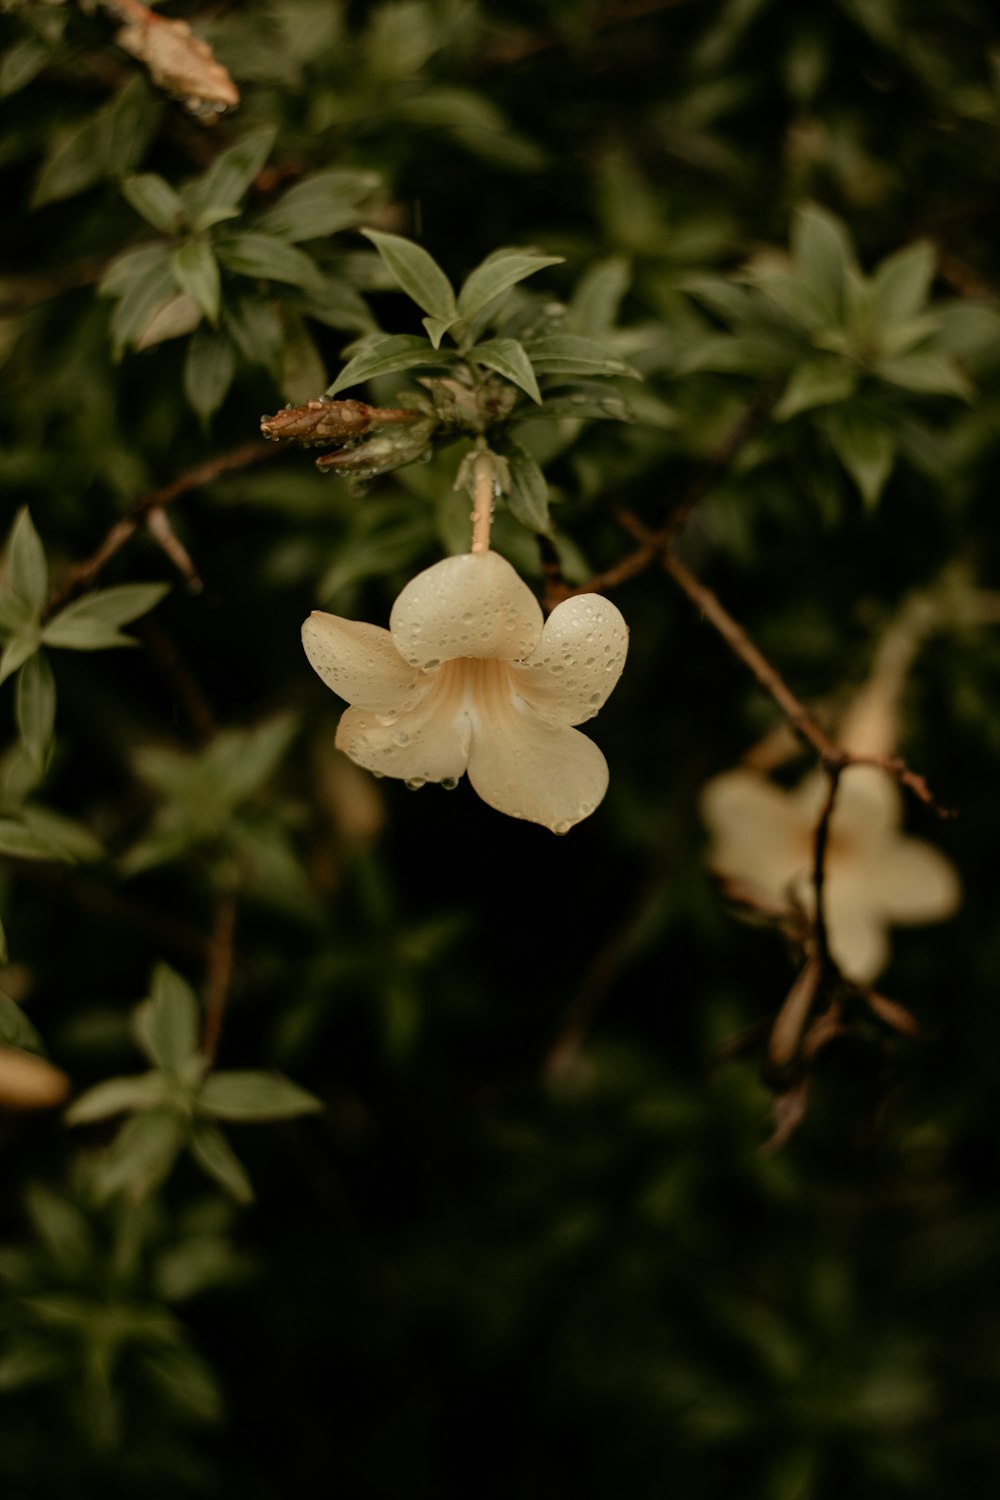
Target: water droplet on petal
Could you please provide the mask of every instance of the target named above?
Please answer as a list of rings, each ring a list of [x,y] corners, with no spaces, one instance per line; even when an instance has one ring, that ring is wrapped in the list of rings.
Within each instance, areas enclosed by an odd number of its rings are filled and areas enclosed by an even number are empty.
[[[429,659],[423,663],[423,670],[428,671],[433,670],[440,666],[440,659],[435,657]]]
[[[599,692],[595,692],[590,697],[588,701],[590,705],[599,705],[602,700],[602,694]]]
[[[406,732],[401,730],[395,733],[392,737],[393,743],[398,746],[402,747],[409,744],[411,736]]]
[[[460,779],[456,777],[446,777],[440,783],[440,785],[444,790],[449,791],[456,789]]]
[[[551,831],[558,835],[563,835],[569,832],[572,825],[569,820],[562,819],[551,825]]]
[[[385,775],[381,771],[373,770],[369,773],[376,779],[385,779]]]
[[[410,778],[405,780],[404,784],[408,790],[415,791],[420,789],[425,785],[425,781],[421,778]]]

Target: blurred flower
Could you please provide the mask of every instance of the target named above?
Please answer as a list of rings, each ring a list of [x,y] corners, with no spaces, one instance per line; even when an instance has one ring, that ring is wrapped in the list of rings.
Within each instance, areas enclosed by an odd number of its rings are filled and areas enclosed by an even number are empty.
[[[24,1111],[51,1108],[61,1103],[69,1092],[70,1082],[66,1074],[39,1055],[11,1046],[0,1046],[0,1111]]]
[[[595,716],[618,681],[626,657],[628,630],[618,609],[602,596],[580,595],[562,602],[544,623],[539,603],[508,562],[495,552],[448,557],[411,579],[394,603],[389,630],[315,611],[303,627],[304,648],[314,669],[334,692],[351,704],[340,721],[335,744],[351,759],[373,773],[405,779],[411,787],[434,781],[452,787],[465,772],[480,797],[495,809],[563,833],[594,811],[607,789],[608,769],[600,749],[572,727]]]
[[[939,921],[952,915],[961,901],[960,881],[951,863],[935,847],[901,833],[902,793],[891,775],[875,766],[848,766],[841,779],[830,825],[825,867],[824,908],[830,953],[845,977],[863,985],[873,981],[889,961],[888,927]],[[701,808],[712,837],[707,861],[714,872],[754,888],[770,901],[794,901],[811,914],[815,908],[813,869],[815,832],[827,795],[828,782],[821,771],[808,775],[795,790],[785,791],[755,771],[736,770],[711,780],[702,791]]]

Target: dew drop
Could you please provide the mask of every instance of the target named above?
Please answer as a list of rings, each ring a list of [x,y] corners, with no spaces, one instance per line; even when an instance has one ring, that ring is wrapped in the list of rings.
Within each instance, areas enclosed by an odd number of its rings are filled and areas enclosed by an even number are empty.
[[[444,790],[449,791],[456,789],[460,779],[456,777],[446,777],[440,783],[440,785]]]
[[[428,671],[435,669],[440,666],[440,659],[435,657],[429,659],[423,663],[423,670]]]
[[[551,825],[552,832],[558,835],[564,835],[569,832],[572,825],[569,820],[562,819]]]
[[[424,780],[420,778],[410,778],[405,780],[404,784],[408,790],[415,791],[421,789],[425,784]]]
[[[600,692],[594,692],[588,700],[590,705],[599,705],[602,700],[602,696]]]
[[[406,732],[401,730],[395,733],[392,737],[393,743],[398,746],[402,747],[409,744],[411,736]]]
[[[376,779],[385,779],[385,774],[377,770],[373,770],[369,773]]]

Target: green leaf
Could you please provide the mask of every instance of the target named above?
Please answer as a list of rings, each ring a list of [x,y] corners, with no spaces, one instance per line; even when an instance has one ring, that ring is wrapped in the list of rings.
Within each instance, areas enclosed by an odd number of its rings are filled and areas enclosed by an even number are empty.
[[[535,403],[540,404],[542,400],[534,370],[523,345],[517,340],[510,338],[497,338],[475,346],[466,356],[470,360],[498,373],[527,394]]]
[[[40,772],[44,771],[54,730],[56,702],[55,684],[50,664],[44,652],[38,650],[22,666],[16,682],[15,713],[20,737],[33,763]]]
[[[161,110],[143,78],[135,76],[85,123],[58,139],[42,167],[32,199],[32,207],[36,208],[81,193],[106,177],[124,173],[141,157],[156,126]]]
[[[124,1123],[110,1146],[97,1163],[95,1169],[95,1185],[102,1200],[124,1190],[136,1201],[154,1189],[169,1173],[184,1141],[185,1124],[175,1113],[159,1110],[151,1110],[133,1115]]]
[[[868,508],[876,506],[894,465],[896,452],[894,435],[862,409],[852,405],[836,408],[826,416],[826,429],[832,445],[842,464],[856,484]]]
[[[126,177],[121,185],[122,194],[139,215],[158,230],[171,235],[177,233],[185,222],[186,213],[183,201],[166,180],[154,173],[145,173]]]
[[[454,358],[449,354],[436,354],[427,340],[412,335],[376,336],[346,364],[326,393],[331,396],[371,378],[422,366],[433,367],[443,362],[450,362]]]
[[[582,276],[575,290],[568,309],[567,324],[573,332],[598,340],[613,329],[618,316],[619,307],[631,281],[632,269],[629,259],[623,256],[613,256],[595,263]]]
[[[327,236],[349,227],[357,227],[362,218],[359,204],[371,196],[382,180],[378,173],[348,169],[333,169],[314,173],[290,188],[275,205],[257,219],[258,228],[293,242],[304,241]]]
[[[187,335],[195,330],[202,318],[202,311],[187,292],[178,292],[174,297],[160,306],[145,327],[133,341],[133,347],[137,352],[171,339]]]
[[[26,86],[46,65],[50,56],[50,48],[42,42],[32,37],[26,37],[7,49],[0,64],[0,98],[6,98]]]
[[[857,375],[849,365],[840,360],[815,360],[800,365],[792,374],[774,411],[774,420],[785,421],[804,411],[820,406],[831,405],[847,400],[853,395],[857,384]]]
[[[529,251],[512,249],[496,252],[470,273],[459,292],[457,306],[460,317],[467,320],[472,319],[496,299],[516,284],[548,266],[563,263],[565,257],[540,255]]]
[[[158,263],[132,282],[122,296],[111,316],[110,331],[115,357],[120,358],[127,345],[141,342],[154,318],[176,294],[176,284],[170,265],[168,246],[156,247]]]
[[[548,504],[548,488],[543,472],[533,457],[516,441],[508,439],[504,446],[504,453],[507,458],[510,477],[510,489],[506,498],[511,511],[521,523],[535,532],[548,533],[551,528]]]
[[[5,681],[25,664],[38,649],[40,644],[40,636],[36,627],[30,627],[9,640],[0,656],[0,683]]]
[[[360,231],[376,247],[386,266],[399,285],[423,311],[437,318],[447,320],[456,317],[457,308],[454,292],[446,275],[426,250],[406,238],[369,229]]]
[[[845,273],[858,270],[851,239],[841,221],[816,204],[799,207],[793,217],[790,241],[791,253],[797,267],[815,290],[822,296],[832,320],[839,316]]]
[[[917,317],[923,310],[928,298],[936,267],[936,251],[928,242],[918,242],[899,251],[881,262],[873,275],[871,283],[877,322],[888,327],[907,322]]]
[[[322,1102],[281,1075],[255,1071],[233,1071],[212,1074],[206,1079],[196,1104],[200,1112],[216,1118],[232,1121],[264,1121],[290,1118],[324,1109]]]
[[[5,929],[0,919],[0,965],[6,965],[9,960],[9,954],[7,938]],[[0,1041],[3,1041],[2,1032],[2,1016],[0,1016]],[[2,1009],[2,1005],[6,998],[0,994],[0,1009]]]
[[[536,374],[571,374],[591,377],[604,376],[627,376],[640,379],[640,373],[623,361],[611,355],[600,342],[571,335],[550,335],[526,341],[524,346]]]
[[[924,394],[953,396],[966,401],[972,401],[973,391],[970,383],[956,364],[945,355],[928,352],[912,352],[895,358],[879,360],[873,369],[881,379],[911,391]]]
[[[8,539],[6,556],[9,586],[15,594],[36,612],[44,605],[48,590],[48,569],[43,547],[26,506],[18,511]]]
[[[455,325],[458,320],[452,317],[448,318],[439,318],[431,316],[426,316],[421,321],[427,332],[434,349],[438,349],[444,334]]]
[[[248,1204],[255,1200],[251,1182],[244,1168],[220,1130],[207,1122],[199,1120],[194,1123],[190,1143],[191,1153],[202,1169],[239,1203]]]
[[[66,1123],[71,1126],[83,1125],[106,1119],[118,1114],[156,1108],[166,1103],[169,1097],[169,1085],[160,1072],[149,1072],[139,1075],[118,1077],[106,1080],[92,1087],[79,1096],[65,1112]]]
[[[238,205],[268,159],[277,133],[275,127],[267,126],[250,131],[233,145],[220,153],[205,173],[195,182],[185,187],[184,196],[194,215],[212,206],[232,208]]]
[[[186,399],[205,424],[221,405],[227,395],[236,371],[236,351],[228,335],[200,326],[189,342],[185,360],[183,381]]]
[[[170,589],[168,584],[132,584],[118,586],[87,595],[69,605],[49,622],[42,631],[42,640],[46,645],[64,648],[85,650],[134,645],[134,640],[119,633],[119,628],[152,610]]]
[[[193,991],[184,979],[166,964],[159,964],[153,972],[150,997],[137,1008],[134,1017],[134,1027],[137,1042],[150,1061],[172,1075],[181,1075],[198,1051],[200,1018],[199,1007]]]
[[[23,823],[12,818],[0,818],[0,853],[20,858],[52,861],[73,862],[69,857],[40,835],[29,828]]]
[[[32,625],[34,614],[32,607],[9,589],[0,584],[0,631],[21,632],[24,628]]]
[[[223,1400],[212,1370],[203,1359],[187,1348],[164,1348],[142,1354],[141,1363],[145,1378],[152,1381],[165,1401],[188,1417],[201,1423],[215,1423],[222,1417],[224,1410]]]
[[[172,251],[171,268],[175,279],[181,290],[189,294],[213,325],[217,324],[220,310],[221,292],[221,281],[218,263],[209,244],[203,239],[191,238]]]
[[[0,1045],[15,1047],[21,1050],[44,1054],[45,1048],[41,1037],[20,1006],[0,991]],[[2,963],[7,961],[6,943],[4,941]]]
[[[258,232],[247,232],[228,236],[217,243],[216,252],[221,263],[230,271],[243,276],[282,282],[317,291],[323,288],[323,278],[315,262],[306,253],[278,237]]]
[[[94,862],[104,857],[104,849],[100,842],[84,825],[49,808],[37,805],[26,804],[21,807],[21,819],[28,830],[50,845],[58,858],[73,862]]]

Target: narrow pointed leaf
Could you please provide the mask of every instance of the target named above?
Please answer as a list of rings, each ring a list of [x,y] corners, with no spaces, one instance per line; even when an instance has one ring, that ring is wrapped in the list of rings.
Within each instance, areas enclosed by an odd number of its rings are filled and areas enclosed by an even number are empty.
[[[181,1074],[198,1049],[200,1012],[194,992],[184,979],[166,964],[159,964],[153,972],[150,997],[135,1011],[134,1025],[136,1038],[145,1055],[157,1066],[174,1075]]]
[[[198,1098],[198,1111],[216,1118],[234,1121],[260,1121],[290,1118],[306,1113],[312,1113],[323,1109],[322,1102],[281,1075],[255,1071],[234,1071],[211,1074],[207,1079]]]
[[[399,285],[424,312],[441,319],[453,318],[457,312],[455,296],[447,276],[430,254],[420,246],[403,237],[369,229],[360,231],[377,249],[387,268]]]
[[[254,1191],[248,1175],[223,1134],[218,1128],[203,1120],[195,1121],[190,1143],[191,1153],[201,1168],[238,1202],[249,1205],[254,1199]]]
[[[373,377],[423,366],[432,367],[441,363],[453,361],[450,354],[437,354],[427,340],[411,335],[395,335],[375,339],[348,362],[325,394],[332,396]]]
[[[510,510],[522,524],[536,532],[548,533],[551,527],[548,503],[548,486],[541,468],[533,457],[517,442],[508,440],[503,450],[508,462],[510,481],[510,490],[506,497]]]
[[[171,267],[176,281],[181,290],[189,294],[213,325],[217,323],[220,309],[221,281],[218,263],[210,245],[204,240],[193,238],[186,241],[175,249],[171,258]]]
[[[185,221],[184,203],[168,182],[155,173],[142,173],[125,178],[121,186],[122,194],[139,215],[154,227],[167,234],[176,234]]]
[[[48,585],[48,569],[42,544],[27,508],[23,507],[16,516],[7,545],[7,564],[9,583],[12,591],[34,610],[39,610],[46,600]]]
[[[33,763],[39,771],[43,771],[53,736],[56,702],[55,684],[50,664],[44,652],[36,651],[23,665],[17,678],[15,701],[16,718],[20,737]]]
[[[563,263],[564,257],[539,255],[531,252],[511,249],[490,257],[471,272],[461,288],[458,298],[458,312],[463,319],[472,319],[498,297],[516,284],[548,266]]]
[[[534,370],[523,345],[518,340],[507,338],[498,338],[476,346],[467,356],[471,360],[501,375],[527,394],[535,403],[540,404],[542,400]]]

